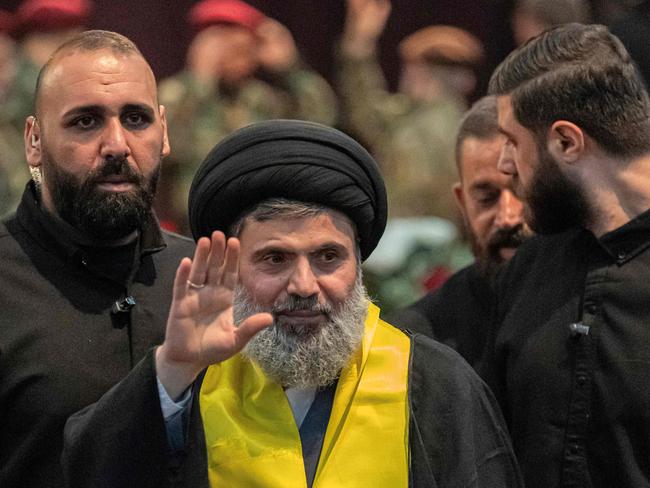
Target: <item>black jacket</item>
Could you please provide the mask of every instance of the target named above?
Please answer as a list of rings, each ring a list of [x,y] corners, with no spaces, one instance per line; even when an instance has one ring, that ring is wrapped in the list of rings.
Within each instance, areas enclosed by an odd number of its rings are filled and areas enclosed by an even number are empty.
[[[0,226],[0,409],[0,486],[4,488],[61,487],[63,483],[59,461],[61,452],[63,427],[69,415],[100,398],[109,388],[123,378],[151,347],[163,340],[175,271],[182,257],[191,255],[194,246],[191,240],[161,231],[153,214],[141,231],[138,245],[115,248],[100,248],[87,244],[64,224],[56,221],[40,209],[30,184],[15,215],[9,216]],[[115,303],[129,296],[135,298],[135,305],[129,311],[114,313]]]
[[[440,288],[426,295],[408,307],[392,313],[388,321],[396,326],[426,335],[454,349],[474,368],[482,358],[488,342],[490,326],[496,297],[493,284],[481,274],[476,262],[452,275]]]

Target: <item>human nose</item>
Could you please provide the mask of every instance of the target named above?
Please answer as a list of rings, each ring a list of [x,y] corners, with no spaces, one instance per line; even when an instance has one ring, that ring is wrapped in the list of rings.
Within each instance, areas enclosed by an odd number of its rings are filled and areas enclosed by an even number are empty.
[[[511,142],[507,142],[502,146],[498,162],[497,167],[499,171],[508,175],[516,175],[517,171],[515,163],[514,152],[514,148]]]
[[[127,140],[125,130],[120,121],[116,119],[109,119],[107,122],[102,135],[103,137],[101,149],[101,155],[103,158],[112,157],[116,158],[121,157],[126,157],[130,155],[130,149]]]
[[[310,263],[307,258],[298,258],[290,276],[287,288],[287,293],[291,295],[295,295],[303,297],[308,297],[318,294],[319,288],[317,278],[313,271]]]
[[[499,198],[499,205],[495,222],[496,228],[511,228],[523,223],[523,204],[510,189],[503,189]]]

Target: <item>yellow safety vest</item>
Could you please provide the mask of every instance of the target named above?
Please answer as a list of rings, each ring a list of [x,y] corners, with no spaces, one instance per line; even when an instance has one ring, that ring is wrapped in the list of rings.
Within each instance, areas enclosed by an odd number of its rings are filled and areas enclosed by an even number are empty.
[[[314,488],[367,487],[407,488],[408,484],[408,368],[411,342],[404,333],[380,320],[378,308],[370,303],[362,343],[348,366],[341,371],[313,485]],[[207,446],[210,487],[278,487],[307,488],[299,432],[283,388],[265,376],[259,367],[239,354],[207,370],[200,392],[200,405]]]

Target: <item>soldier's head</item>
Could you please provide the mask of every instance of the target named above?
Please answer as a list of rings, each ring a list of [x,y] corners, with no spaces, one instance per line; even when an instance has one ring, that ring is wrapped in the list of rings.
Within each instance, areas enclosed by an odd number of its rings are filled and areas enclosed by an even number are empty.
[[[585,183],[577,178],[575,170],[605,165],[612,174],[624,169],[628,162],[650,151],[650,99],[630,57],[620,41],[603,26],[570,24],[548,31],[511,53],[495,71],[490,82],[490,92],[498,97],[499,129],[507,139],[498,165],[501,170],[513,176],[516,192],[524,199],[526,220],[535,232],[557,232],[575,226],[589,226],[595,219],[585,193]]]
[[[14,33],[20,40],[21,49],[23,54],[31,63],[40,68],[49,58],[56,48],[84,30],[89,18],[92,5],[90,0],[24,0],[16,11],[16,18]]]
[[[16,49],[15,42],[11,35],[15,20],[13,15],[6,10],[0,9],[0,101],[4,101],[9,93],[16,73]]]
[[[333,129],[316,124],[297,121],[272,121],[250,126],[235,133],[214,148],[196,174],[190,194],[190,223],[196,239],[218,229],[240,239],[239,284],[235,294],[234,313],[237,322],[259,311],[272,312],[275,325],[255,335],[244,352],[259,364],[265,372],[286,387],[324,386],[332,382],[360,344],[368,302],[361,278],[360,262],[372,252],[383,232],[386,221],[386,193],[377,166],[368,153],[349,137]]]
[[[262,12],[239,0],[203,0],[193,6],[189,13],[188,22],[195,34],[188,51],[187,66],[194,74],[205,81],[219,80],[227,85],[236,85],[252,76],[259,67],[257,52],[258,48],[257,29],[266,18]]]
[[[27,160],[35,180],[39,181],[40,194],[42,206],[91,238],[113,241],[125,238],[137,230],[148,215],[154,195],[162,158],[169,153],[164,107],[158,105],[155,78],[148,64],[134,44],[124,36],[108,31],[85,31],[58,48],[41,70],[35,90],[35,115],[27,118],[24,137]]]
[[[468,97],[474,90],[476,83],[475,70],[483,60],[483,46],[475,36],[464,30],[454,26],[434,25],[419,30],[411,34],[400,42],[399,49],[402,71],[399,90],[418,100],[427,101],[451,94],[461,97]]]
[[[474,254],[481,270],[489,274],[514,255],[517,248],[530,233],[523,219],[523,204],[515,195],[511,176],[501,173],[497,168],[499,157],[506,138],[498,132],[496,97],[488,96],[477,101],[464,116],[461,122],[456,142],[456,161],[460,179],[453,189],[456,200],[463,216]]]
[[[514,39],[517,45],[521,45],[546,30],[560,25],[575,22],[585,24],[591,23],[591,10],[588,0],[516,0],[514,7],[511,21]]]

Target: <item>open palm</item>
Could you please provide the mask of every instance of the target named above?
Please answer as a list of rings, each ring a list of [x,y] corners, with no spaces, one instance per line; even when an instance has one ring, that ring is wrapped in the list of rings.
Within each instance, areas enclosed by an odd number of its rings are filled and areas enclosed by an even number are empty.
[[[204,237],[198,241],[194,259],[184,258],[179,265],[174,282],[173,299],[167,324],[165,341],[157,353],[158,376],[166,387],[165,377],[183,377],[188,385],[200,371],[208,366],[225,360],[240,351],[255,334],[272,323],[272,315],[265,313],[253,315],[236,326],[233,321],[232,307],[234,290],[238,280],[239,240],[231,238],[227,242],[223,233],[215,231],[210,239]],[[172,367],[176,371],[160,371],[160,369]]]

